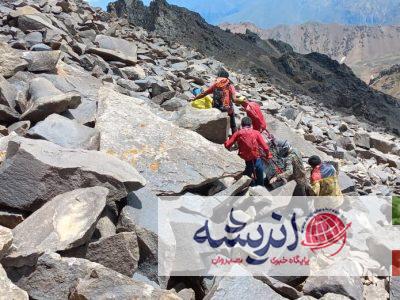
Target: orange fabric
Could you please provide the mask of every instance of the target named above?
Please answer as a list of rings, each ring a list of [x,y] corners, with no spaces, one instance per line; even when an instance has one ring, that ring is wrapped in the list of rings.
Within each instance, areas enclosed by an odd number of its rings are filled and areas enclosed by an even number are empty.
[[[229,84],[231,83],[229,79],[225,78],[217,78],[217,79],[212,86],[203,93],[201,95],[205,96],[213,93],[215,89],[220,89],[224,90],[224,102],[223,100],[224,107],[230,107],[231,105],[231,99],[235,99],[236,97],[236,91],[233,84]]]
[[[268,128],[263,114],[261,110],[259,105],[257,103],[253,102],[246,101],[243,105],[244,108],[247,114],[247,116],[251,118],[253,126],[253,129],[261,132]]]

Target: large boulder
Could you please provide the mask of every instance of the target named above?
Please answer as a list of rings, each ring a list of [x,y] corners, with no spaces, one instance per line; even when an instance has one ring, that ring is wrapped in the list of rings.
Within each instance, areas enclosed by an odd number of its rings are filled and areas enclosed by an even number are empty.
[[[223,277],[218,278],[215,284],[208,295],[207,294],[207,299],[217,300],[230,299],[257,299],[272,300],[282,300],[286,299],[277,293],[266,284],[250,276],[240,277]]]
[[[33,211],[57,195],[83,187],[98,186],[106,186],[110,191],[108,199],[114,201],[124,198],[128,193],[144,186],[145,181],[132,166],[112,156],[100,152],[83,150],[67,149],[46,141],[17,138],[9,142],[6,161],[0,166],[0,204],[22,210]]]
[[[21,119],[25,120],[29,120],[33,122],[37,122],[43,120],[49,115],[53,113],[61,113],[69,109],[77,108],[81,102],[81,97],[78,93],[74,92],[70,92],[58,95],[41,97],[33,101],[31,101],[26,111],[21,115]]]
[[[27,67],[28,64],[26,60],[22,59],[20,53],[16,50],[12,48],[7,44],[2,42],[0,42],[0,75],[4,76],[6,78],[13,76],[16,72],[23,70]]]
[[[7,125],[11,124],[19,120],[20,116],[18,113],[9,107],[4,105],[0,104],[0,124]]]
[[[22,56],[28,63],[28,71],[35,72],[55,72],[59,60],[61,55],[61,51],[57,50],[58,51],[34,51],[24,52]]]
[[[98,150],[99,146],[100,135],[97,130],[80,124],[74,120],[71,120],[57,114],[52,114],[42,121],[38,123],[28,131],[27,136],[34,138],[44,139],[66,148],[93,150]]]
[[[228,136],[230,126],[229,125],[229,118],[227,114],[221,112],[217,109],[198,109],[194,108],[190,105],[188,105],[182,110],[181,110],[175,123],[181,127],[192,130],[198,133],[204,137],[208,140],[215,143],[222,144],[225,142]]]
[[[101,133],[100,149],[105,152],[113,154],[130,163],[148,180],[150,189],[158,194],[177,194],[187,189],[199,187],[216,180],[220,178],[238,174],[243,168],[243,163],[238,156],[225,150],[222,146],[211,143],[196,133],[179,127],[153,113],[143,100],[125,96],[104,87],[99,93],[99,106],[96,127]]]
[[[303,287],[304,294],[310,295],[319,298],[323,297],[325,294],[330,293],[338,294],[346,296],[354,300],[363,299],[363,286],[362,281],[360,277],[347,277],[333,276],[329,277],[321,276],[310,276],[306,281]]]
[[[108,49],[91,47],[87,51],[87,53],[94,54],[95,54],[107,61],[119,61],[124,63],[128,65],[135,65],[137,61],[137,58],[135,57],[128,56],[118,51]]]
[[[87,242],[90,238],[94,230],[97,221],[105,205],[108,192],[107,188],[101,187],[93,187],[91,188],[79,189],[59,195],[44,205],[12,230],[14,238],[12,250],[3,261],[4,265],[20,267],[26,265],[34,265],[38,257],[46,251],[52,252],[66,250],[79,246]]]
[[[0,104],[2,104],[8,106],[13,109],[15,108],[17,96],[17,91],[15,87],[9,83],[8,82],[1,74],[0,76]]]
[[[137,269],[139,258],[139,250],[136,233],[132,232],[123,232],[112,236],[100,239],[100,240],[89,244],[85,258],[93,262],[97,262],[126,276],[131,277]]]
[[[119,52],[128,57],[133,61],[137,59],[137,45],[124,39],[109,36],[103,35],[97,35],[95,41],[99,46],[100,48],[112,50]]]
[[[316,155],[320,156],[322,160],[330,160],[329,156],[328,156],[323,152],[319,150],[311,143],[305,140],[288,126],[286,124],[271,116],[268,116],[267,123],[268,121],[268,130],[278,139],[283,140],[287,140],[293,147],[297,149],[301,152],[303,156],[308,157],[313,156],[311,155]]]
[[[18,271],[10,272],[14,276],[10,276],[16,283],[21,288],[28,292],[29,296],[34,299],[69,299],[73,300],[84,299],[119,299],[124,300],[140,298],[141,299],[179,299],[173,292],[158,289],[146,284],[138,282],[117,272],[107,268],[99,264],[84,259],[76,258],[63,258],[59,255],[54,253],[46,253],[39,258],[36,267],[20,273]]]
[[[400,277],[391,277],[390,282],[390,299],[400,299]]]
[[[0,260],[7,254],[12,243],[13,239],[12,231],[9,229],[0,225]]]
[[[12,282],[7,276],[6,272],[0,264],[0,299],[5,300],[28,300],[28,294],[24,291],[22,290],[14,284]]]

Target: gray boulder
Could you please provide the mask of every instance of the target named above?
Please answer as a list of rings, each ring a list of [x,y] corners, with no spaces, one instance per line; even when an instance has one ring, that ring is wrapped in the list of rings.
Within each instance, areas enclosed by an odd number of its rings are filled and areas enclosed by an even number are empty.
[[[82,125],[75,121],[59,115],[57,114],[52,114],[42,121],[38,123],[28,131],[27,136],[33,138],[44,139],[66,148],[93,150],[98,150],[99,147],[100,133],[95,129]]]
[[[15,227],[12,231],[14,237],[12,250],[3,261],[4,265],[19,267],[26,265],[34,265],[37,259],[43,252],[48,251],[53,252],[67,250],[81,245],[87,242],[90,238],[94,230],[97,221],[105,205],[108,192],[107,188],[101,187],[93,187],[91,188],[79,189],[59,195],[55,197],[36,211],[20,224]]]
[[[18,113],[9,107],[4,105],[0,104],[0,124],[7,125],[11,124],[19,120],[20,116]]]
[[[236,299],[249,300],[253,299],[276,300],[282,300],[286,299],[277,293],[266,284],[250,276],[243,277],[220,277],[217,281],[212,288],[210,292],[205,298],[215,300]]]
[[[99,46],[100,48],[112,50],[121,53],[133,61],[137,59],[137,46],[135,43],[127,41],[127,40],[104,35],[97,35],[95,41]]]
[[[14,228],[25,219],[23,213],[17,210],[7,209],[0,209],[0,225],[10,229]]]
[[[85,258],[93,262],[96,262],[102,265],[131,278],[137,268],[139,259],[139,250],[137,238],[135,232],[123,232],[109,237],[103,238],[98,241],[89,244]]]
[[[43,97],[56,96],[62,95],[63,93],[58,89],[57,89],[51,81],[43,77],[36,77],[38,78],[33,78],[29,83],[29,88],[28,92],[30,96],[30,101],[35,101]]]
[[[2,104],[14,109],[16,105],[17,93],[17,91],[15,87],[9,83],[8,82],[1,74],[0,77],[0,104]]]
[[[226,113],[222,113],[216,109],[198,109],[194,108],[190,105],[188,105],[182,110],[181,110],[175,122],[180,127],[192,130],[196,132],[204,137],[208,140],[215,143],[222,144],[226,141],[230,129],[229,122],[229,118]]]
[[[28,64],[26,60],[22,59],[20,53],[16,50],[12,48],[7,44],[6,43],[0,42],[0,75],[5,76],[3,77],[8,78],[12,76],[19,71],[20,71],[24,70],[27,66]]]
[[[63,258],[59,255],[54,253],[46,253],[39,258],[36,267],[20,274],[16,272],[15,281],[18,286],[27,291],[30,297],[34,299],[52,300],[53,299],[69,299],[73,300],[84,299],[117,299],[126,300],[139,298],[142,299],[177,299],[172,292],[158,289],[146,284],[138,282],[117,272],[107,268],[99,264],[84,259],[76,258]]]
[[[319,298],[323,297],[325,294],[330,293],[338,294],[346,296],[354,300],[363,299],[363,289],[362,278],[358,277],[345,277],[333,276],[329,277],[319,276],[312,276],[307,278],[303,287],[304,294],[310,295]]]
[[[393,141],[389,140],[389,138],[381,134],[377,133],[371,133],[370,135],[370,139],[371,147],[372,147],[386,154],[386,153],[390,153],[392,150],[396,145]]]
[[[11,245],[13,240],[13,236],[12,231],[8,228],[4,227],[0,225],[0,260],[7,254]]]
[[[127,56],[121,52],[108,49],[100,48],[96,48],[92,47],[87,50],[87,53],[91,54],[95,54],[107,61],[119,61],[124,63],[128,65],[135,65],[137,61],[136,57]]]
[[[108,198],[111,201],[117,201],[123,198],[130,192],[144,186],[145,181],[132,166],[112,156],[95,151],[67,149],[46,141],[22,138],[18,137],[9,142],[5,161],[0,167],[0,186],[5,187],[0,190],[0,204],[6,206],[28,211],[33,211],[57,195],[83,187],[98,186],[106,186],[110,191]]]
[[[299,135],[295,132],[288,126],[284,123],[269,115],[268,120],[268,130],[278,139],[283,140],[287,140],[293,147],[297,149],[301,152],[303,156],[308,157],[313,156],[311,155],[316,155],[320,156],[322,160],[330,160],[329,156],[328,156],[323,152],[317,149],[313,144],[306,141]]]
[[[21,136],[23,136],[26,134],[30,127],[30,121],[20,121],[10,125],[7,129],[9,134],[11,134],[13,132]]]
[[[117,228],[117,232],[134,232],[136,233],[140,250],[140,261],[139,268],[141,273],[156,281],[158,280],[157,275],[158,240],[158,225],[157,221],[158,215],[158,204],[159,198],[146,187],[131,193],[127,196],[127,205],[122,210],[119,217]]]
[[[222,146],[211,143],[196,133],[179,127],[153,113],[142,100],[125,96],[103,87],[99,93],[99,107],[96,127],[101,133],[100,149],[105,152],[113,154],[130,163],[148,180],[150,189],[157,194],[174,194],[182,192],[186,189],[199,187],[216,180],[220,178],[238,174],[243,168],[243,163],[237,155],[226,151]]]
[[[28,294],[14,284],[12,282],[7,276],[6,272],[0,264],[0,289],[1,293],[0,295],[0,299],[9,300],[28,300]]]
[[[57,50],[58,51],[34,51],[24,52],[22,56],[28,63],[27,67],[29,71],[34,72],[55,72],[59,59],[60,59],[61,51]]]
[[[364,132],[356,132],[354,136],[354,142],[356,146],[367,149],[370,149],[370,137],[368,133]]]
[[[165,101],[161,106],[163,108],[168,111],[177,111],[181,109],[186,106],[187,106],[188,102],[185,100],[178,97],[172,97],[174,98]]]
[[[58,95],[41,97],[30,102],[26,111],[21,115],[21,119],[25,120],[29,120],[33,122],[37,122],[43,120],[48,116],[53,113],[60,113],[64,112],[69,109],[73,109],[78,107],[81,102],[81,97],[79,93],[73,92],[69,92],[67,93]]]
[[[120,69],[120,70],[128,79],[133,80],[141,80],[145,78],[146,76],[145,70],[142,67],[138,66],[132,66],[128,67],[125,67]]]
[[[400,277],[391,277],[390,282],[390,298],[391,300],[400,299]]]

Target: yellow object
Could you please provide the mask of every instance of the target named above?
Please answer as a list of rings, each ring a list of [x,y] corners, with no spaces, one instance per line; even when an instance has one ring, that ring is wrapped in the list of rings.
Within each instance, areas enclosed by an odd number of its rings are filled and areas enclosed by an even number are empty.
[[[237,97],[236,103],[239,104],[241,104],[245,102],[246,100],[247,99],[243,96],[238,96],[240,97]]]
[[[321,179],[318,181],[311,183],[311,187],[314,194],[314,195],[319,196],[342,196],[341,187],[340,189],[338,178],[337,176],[332,176],[330,177]]]
[[[206,96],[206,97],[192,101],[191,106],[192,104],[192,107],[200,109],[211,109],[213,106],[213,100],[211,96]]]

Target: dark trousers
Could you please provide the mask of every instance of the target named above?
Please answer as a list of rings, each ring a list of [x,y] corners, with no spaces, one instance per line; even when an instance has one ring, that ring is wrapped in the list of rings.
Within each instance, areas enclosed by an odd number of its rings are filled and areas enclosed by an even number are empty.
[[[263,162],[261,158],[258,158],[258,159],[250,161],[246,161],[246,167],[244,173],[244,175],[246,175],[253,179],[252,186],[256,186],[258,185],[263,186],[264,184]]]
[[[235,114],[234,113],[230,115],[229,114],[230,120],[230,125],[232,133],[232,134],[236,132],[237,130],[236,122],[235,118]]]

